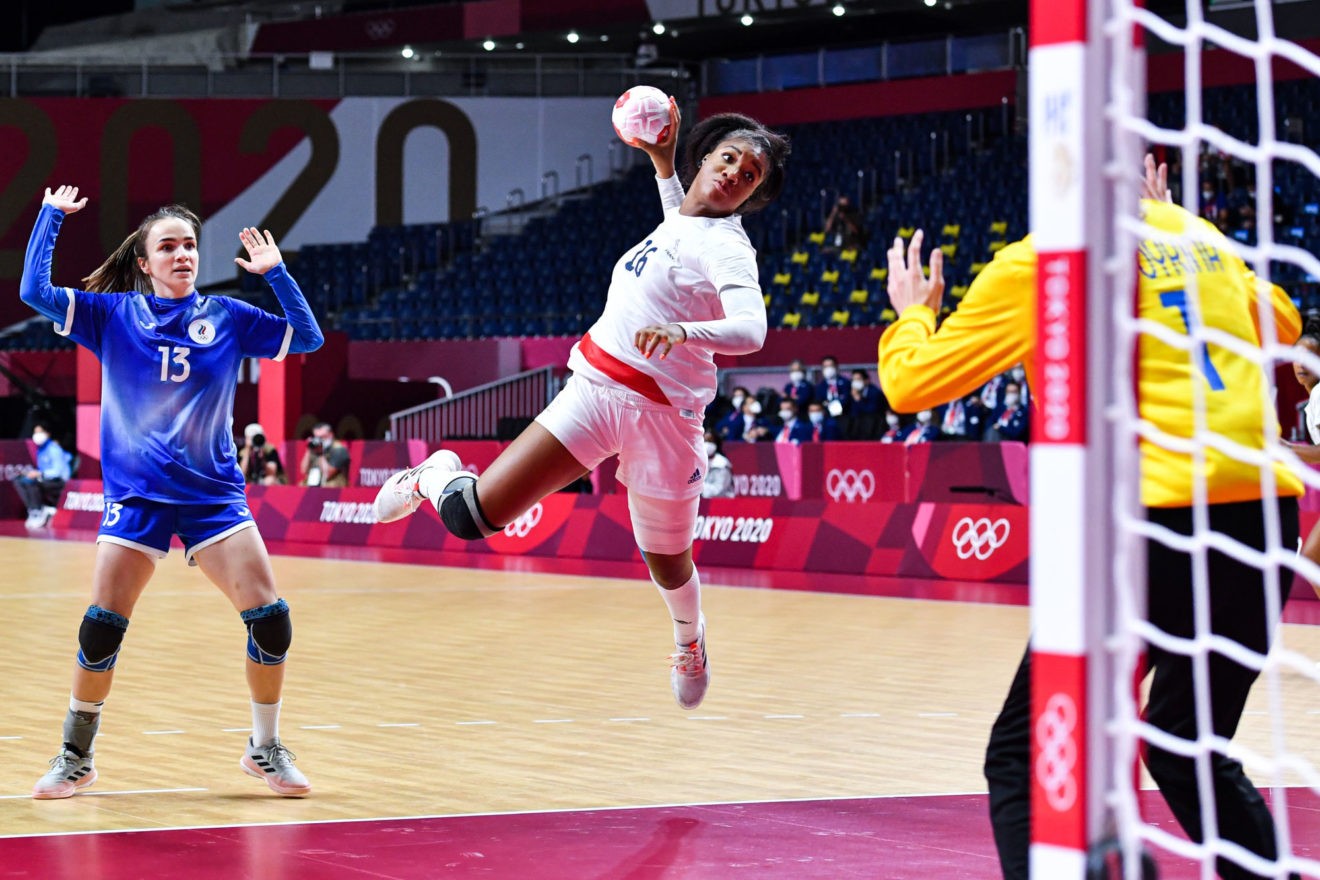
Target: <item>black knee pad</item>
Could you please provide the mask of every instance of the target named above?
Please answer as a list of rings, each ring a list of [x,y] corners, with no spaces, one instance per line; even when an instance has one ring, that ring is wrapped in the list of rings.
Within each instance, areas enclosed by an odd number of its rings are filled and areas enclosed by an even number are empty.
[[[466,478],[461,480],[462,486],[446,494],[441,503],[439,513],[444,524],[451,534],[465,540],[479,540],[495,534],[501,529],[491,525],[482,512],[476,494],[476,479]]]
[[[129,621],[123,616],[95,605],[90,605],[80,626],[78,639],[80,644],[76,662],[85,669],[95,672],[108,671],[114,667]]]
[[[284,663],[293,637],[288,605],[282,598],[276,602],[243,611],[241,616],[247,626],[248,633],[247,654],[252,661],[262,665],[278,665]]]

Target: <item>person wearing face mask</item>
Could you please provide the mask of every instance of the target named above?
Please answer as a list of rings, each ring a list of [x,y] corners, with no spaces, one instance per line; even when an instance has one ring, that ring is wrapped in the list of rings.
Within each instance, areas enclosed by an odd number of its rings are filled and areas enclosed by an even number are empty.
[[[715,425],[715,432],[720,438],[722,442],[735,441],[741,441],[744,429],[743,410],[745,402],[751,398],[750,392],[741,385],[733,389],[730,395],[731,410],[717,421]]]
[[[734,497],[734,492],[732,466],[730,461],[722,452],[722,444],[719,435],[711,431],[706,431],[704,437],[704,444],[708,461],[707,474],[702,486],[701,498],[713,498]]]
[[[14,480],[14,484],[21,497],[28,512],[26,528],[42,528],[48,524],[56,511],[56,505],[65,484],[70,477],[70,457],[51,436],[43,424],[37,422],[33,427],[31,439],[37,450],[36,467],[28,470]]]
[[[1029,435],[1029,413],[1028,408],[1022,398],[1021,387],[1017,382],[1010,381],[1005,384],[1000,407],[993,414],[990,426],[986,430],[985,439],[990,442],[1003,441],[1025,441]]]
[[[883,443],[902,443],[914,426],[910,425],[904,426],[898,414],[891,410],[886,413],[886,420],[887,428],[878,440]]]
[[[835,418],[848,414],[851,400],[849,382],[839,374],[837,358],[828,355],[822,358],[820,371],[822,379],[814,388],[813,400],[821,403],[830,417]]]
[[[846,406],[847,417],[842,426],[846,440],[871,440],[878,439],[885,429],[885,423],[882,417],[885,410],[885,404],[881,390],[871,381],[868,370],[856,369],[851,372],[851,378]]]
[[[781,426],[775,436],[775,442],[780,443],[798,445],[804,442],[810,442],[812,438],[812,427],[810,422],[799,418],[797,408],[786,398],[780,403],[779,414]]]
[[[909,446],[932,442],[938,439],[939,431],[933,420],[932,410],[926,409],[916,413],[916,423],[902,441]]]
[[[838,440],[843,437],[837,421],[828,414],[821,402],[815,401],[808,405],[808,421],[811,431],[810,441],[817,442]]]
[[[808,404],[814,399],[814,387],[806,381],[806,375],[802,361],[794,359],[789,366],[789,382],[784,386],[783,397],[792,402],[796,409],[798,415],[804,415]]]
[[[731,414],[721,428],[728,427],[728,432],[720,434],[723,442],[757,442],[770,437],[770,425],[767,419],[762,415],[763,409],[757,398],[749,396],[742,401],[741,412]]]

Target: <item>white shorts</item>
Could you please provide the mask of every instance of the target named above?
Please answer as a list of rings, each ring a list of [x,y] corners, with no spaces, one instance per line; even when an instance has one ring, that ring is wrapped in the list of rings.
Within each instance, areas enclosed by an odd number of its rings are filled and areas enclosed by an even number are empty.
[[[684,500],[699,496],[707,469],[702,414],[654,402],[627,389],[595,383],[573,375],[548,407],[536,418],[586,469],[592,470],[613,453],[619,456],[618,480],[634,493],[667,500]]]

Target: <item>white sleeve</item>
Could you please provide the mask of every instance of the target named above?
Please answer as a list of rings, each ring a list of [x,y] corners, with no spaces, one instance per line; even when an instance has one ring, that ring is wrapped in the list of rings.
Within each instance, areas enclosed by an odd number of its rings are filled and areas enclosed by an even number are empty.
[[[717,320],[697,322],[677,322],[685,330],[688,343],[695,343],[716,353],[732,355],[748,354],[759,350],[764,344],[767,332],[767,319],[762,293],[759,287],[731,286],[721,290],[719,294],[726,317]]]
[[[667,214],[679,208],[686,194],[676,173],[667,178],[662,178],[657,175],[656,180],[661,200],[663,210]]]

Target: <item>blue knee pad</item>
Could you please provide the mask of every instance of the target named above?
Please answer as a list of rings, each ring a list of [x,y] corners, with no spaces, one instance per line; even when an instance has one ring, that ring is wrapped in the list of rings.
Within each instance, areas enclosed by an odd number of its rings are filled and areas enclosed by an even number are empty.
[[[489,537],[502,530],[498,527],[491,525],[482,511],[476,493],[476,479],[467,476],[450,484],[461,482],[461,487],[457,487],[445,494],[440,504],[439,511],[442,521],[451,534],[465,540],[477,540]]]
[[[273,603],[240,612],[248,631],[247,655],[253,662],[263,665],[278,665],[285,662],[292,638],[292,632],[288,604],[282,598]]]
[[[95,672],[103,672],[114,668],[129,620],[123,616],[95,605],[90,605],[80,626],[78,639],[80,644],[76,662],[84,669]]]

